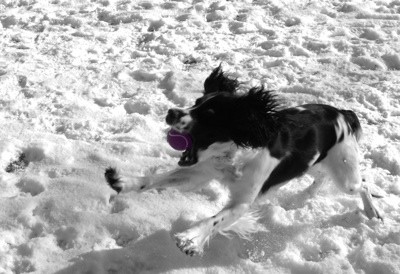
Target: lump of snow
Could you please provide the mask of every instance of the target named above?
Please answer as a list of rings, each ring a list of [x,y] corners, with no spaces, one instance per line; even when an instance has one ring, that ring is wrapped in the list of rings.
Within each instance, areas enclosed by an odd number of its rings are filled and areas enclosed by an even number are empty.
[[[22,87],[21,92],[26,98],[31,98],[35,97],[36,91],[32,89],[28,88],[23,88]]]
[[[372,13],[366,12],[361,12],[355,16],[358,19],[367,19],[386,20],[400,20],[400,16],[396,14],[397,15],[391,14]]]
[[[4,28],[9,28],[17,24],[17,20],[15,16],[13,15],[9,16],[7,16],[3,18],[0,20]]]
[[[138,14],[130,12],[112,13],[108,11],[100,11],[98,14],[98,19],[101,21],[107,22],[111,25],[117,25],[121,23],[131,23],[136,20],[142,20],[142,16]]]
[[[165,25],[165,21],[161,19],[159,20],[154,20],[150,22],[150,26],[148,27],[148,31],[150,32],[154,31],[158,31],[161,27]]]
[[[165,76],[163,80],[159,83],[159,88],[164,89],[165,89],[164,95],[170,100],[176,104],[176,105],[183,106],[187,103],[186,99],[178,94],[175,90],[175,89],[177,85],[177,80],[175,75],[173,71],[169,71]]]
[[[378,40],[382,39],[382,35],[377,31],[373,29],[365,29],[363,33],[360,36],[360,38],[364,38],[370,40]]]
[[[146,115],[150,113],[150,106],[147,102],[141,101],[136,101],[132,100],[127,102],[126,102],[124,106],[125,109],[128,114],[137,113],[144,115]]]
[[[389,69],[396,70],[400,70],[400,55],[395,53],[389,53],[384,55],[383,54],[382,59],[383,59],[385,63],[388,68]]]
[[[336,18],[337,17],[337,13],[333,10],[326,7],[322,9],[321,12],[321,13],[326,15],[332,18]]]
[[[351,4],[347,3],[343,5],[339,10],[339,12],[348,13],[355,12],[360,10],[355,4]]]
[[[278,43],[274,41],[266,41],[261,43],[260,42],[259,46],[264,49],[267,50],[268,50],[276,46],[277,44],[278,46]]]
[[[289,47],[289,50],[293,56],[301,56],[310,57],[311,55],[311,53],[302,47],[298,46],[294,46],[296,45]]]
[[[79,37],[86,38],[93,37],[93,34],[89,32],[86,32],[78,30],[78,31],[75,32],[71,34],[71,35],[75,37]],[[98,40],[100,41],[99,38]]]
[[[258,31],[257,27],[253,24],[245,22],[234,21],[229,24],[229,28],[231,32],[235,34],[239,34],[252,33]]]
[[[81,27],[82,25],[82,21],[77,18],[76,18],[72,16],[69,16],[63,19],[62,24],[71,26],[72,28],[76,29]]]
[[[223,11],[217,10],[207,14],[206,17],[207,22],[211,22],[219,20],[226,19],[227,16]]]
[[[35,266],[29,259],[25,258],[24,259],[18,260],[15,261],[13,270],[15,274],[16,273],[27,273],[36,271],[36,267]]]
[[[395,175],[399,176],[400,174],[400,154],[397,148],[392,145],[388,144],[389,145],[383,145],[371,150],[365,157],[369,158],[373,160],[373,165],[387,170],[393,175]]]
[[[285,20],[285,26],[290,27],[297,25],[299,25],[301,22],[300,18],[296,17],[292,17]]]
[[[109,98],[94,98],[94,102],[98,105],[102,107],[109,107],[114,105]]]
[[[371,88],[364,91],[363,96],[360,101],[363,102],[366,106],[370,105],[373,109],[378,109],[383,115],[390,107],[390,103],[386,95],[379,90],[374,88]]]
[[[159,87],[159,88],[164,89],[168,91],[173,91],[176,85],[176,80],[174,76],[174,72],[173,71],[169,71],[165,76],[163,80],[160,82]]]
[[[385,68],[385,67],[382,63],[375,59],[367,56],[358,56],[360,57],[355,57],[350,60],[355,64],[359,65],[362,69],[369,70],[384,70]]]
[[[211,22],[226,19],[232,19],[237,15],[237,11],[234,9],[232,5],[227,3],[228,2],[221,2],[217,1],[210,5],[209,9],[210,11],[206,16],[206,18],[207,22]]]
[[[356,265],[361,266],[363,271],[359,271],[366,273],[397,273],[400,268],[400,259],[399,250],[395,244],[377,244],[373,243],[370,239],[366,239],[357,249],[357,252],[351,255],[355,266]]]
[[[149,82],[156,80],[157,80],[158,77],[157,74],[148,72],[141,69],[135,71],[130,74],[136,81]]]
[[[267,50],[265,53],[265,55],[272,57],[283,57],[287,55],[287,51],[286,47],[280,47],[282,48],[278,48]]]
[[[23,88],[26,87],[27,81],[27,77],[23,75],[18,75],[20,76],[17,76],[19,86]]]
[[[312,51],[319,53],[324,52],[328,50],[330,45],[328,42],[316,41],[309,41],[303,44],[303,46],[309,50]]]

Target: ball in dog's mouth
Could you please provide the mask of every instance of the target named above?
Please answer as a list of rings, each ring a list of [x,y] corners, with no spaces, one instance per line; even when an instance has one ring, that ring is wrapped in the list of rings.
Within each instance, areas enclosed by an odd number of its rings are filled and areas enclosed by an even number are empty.
[[[167,137],[167,141],[172,148],[179,151],[183,151],[182,155],[178,163],[179,166],[190,166],[196,163],[197,161],[197,157],[196,152],[193,146],[193,140],[190,134],[186,133],[181,133],[171,128],[168,132]]]
[[[179,151],[185,151],[191,148],[192,146],[192,139],[189,133],[181,133],[173,129],[169,129],[167,136],[167,141],[172,148]]]

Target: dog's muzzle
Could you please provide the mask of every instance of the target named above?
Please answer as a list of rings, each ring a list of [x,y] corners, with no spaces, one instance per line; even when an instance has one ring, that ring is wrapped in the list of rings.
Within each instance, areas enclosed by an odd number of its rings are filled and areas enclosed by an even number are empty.
[[[187,115],[185,112],[180,109],[169,109],[166,118],[166,123],[171,126],[173,126],[179,123],[180,119],[181,118],[186,115]]]

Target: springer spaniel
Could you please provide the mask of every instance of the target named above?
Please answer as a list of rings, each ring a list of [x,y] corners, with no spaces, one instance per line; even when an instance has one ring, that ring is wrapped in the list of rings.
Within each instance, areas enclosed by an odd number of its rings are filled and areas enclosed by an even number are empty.
[[[233,231],[243,238],[256,230],[257,213],[250,207],[258,198],[297,177],[308,174],[314,177],[314,182],[306,190],[312,197],[329,177],[344,193],[361,195],[365,212],[368,218],[382,218],[377,208],[373,205],[371,192],[362,182],[359,169],[358,141],[361,136],[361,126],[356,114],[352,111],[321,104],[308,104],[285,109],[281,108],[274,93],[261,87],[253,87],[245,95],[238,92],[238,81],[226,76],[219,65],[204,82],[204,93],[191,108],[183,109],[170,109],[166,117],[167,124],[176,131],[190,135],[192,139],[192,146],[184,151],[176,169],[166,173],[134,178],[121,178],[115,168],[108,168],[104,174],[109,185],[120,194],[130,191],[142,192],[152,189],[162,189],[173,187],[183,191],[199,189],[214,178],[230,189],[230,202],[217,214],[198,222],[188,229],[175,235],[177,246],[187,255],[201,254],[206,243],[218,233],[225,234],[229,231]]]

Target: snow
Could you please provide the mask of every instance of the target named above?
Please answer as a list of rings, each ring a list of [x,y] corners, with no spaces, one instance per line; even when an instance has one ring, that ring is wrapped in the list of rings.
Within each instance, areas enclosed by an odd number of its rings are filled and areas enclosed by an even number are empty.
[[[245,1],[182,0],[178,1],[52,0],[0,0],[0,273],[358,273],[398,273],[400,265],[400,5],[399,0]],[[374,200],[384,216],[384,222],[365,218],[360,199],[342,193],[329,184],[314,198],[306,199],[301,192],[312,182],[310,177],[297,179],[282,188],[272,199],[261,204],[259,210],[262,215],[257,232],[248,240],[218,236],[210,241],[202,257],[188,257],[177,248],[171,236],[199,220],[217,213],[228,200],[226,190],[214,181],[206,189],[193,193],[181,193],[175,190],[117,195],[105,183],[103,176],[105,167],[117,166],[125,176],[161,172],[176,167],[179,155],[166,142],[167,127],[164,120],[167,110],[172,107],[188,107],[201,95],[204,78],[222,62],[223,68],[241,81],[241,89],[262,84],[277,91],[284,105],[291,106],[306,103],[323,103],[354,110],[360,118],[364,131],[360,152],[364,156],[361,165],[366,183],[384,198]]]

